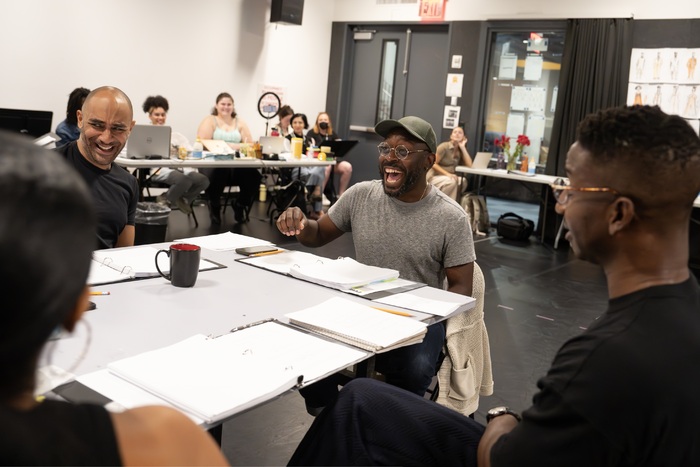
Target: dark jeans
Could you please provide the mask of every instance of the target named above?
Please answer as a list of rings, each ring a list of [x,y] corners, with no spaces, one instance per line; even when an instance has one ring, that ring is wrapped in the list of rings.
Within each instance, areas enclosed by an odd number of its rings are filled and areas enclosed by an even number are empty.
[[[226,186],[238,186],[240,190],[238,197],[237,205],[243,207],[248,208],[252,205],[259,190],[259,187],[262,177],[260,173],[257,169],[249,168],[236,169],[224,168],[204,168],[199,171],[207,176],[210,182],[209,186],[206,191],[208,196],[212,213],[219,213],[221,208],[220,200]]]
[[[414,466],[476,466],[477,447],[484,430],[481,424],[450,409],[403,390],[372,379],[360,378],[347,384],[332,403],[317,417],[290,460],[288,465],[391,465]]]
[[[375,369],[385,376],[386,382],[421,396],[424,395],[438,369],[438,363],[445,338],[445,328],[443,322],[428,327],[426,335],[421,343],[399,348],[385,353],[378,354],[375,358]],[[311,407],[324,407],[330,404],[337,395],[339,378],[334,374],[307,387],[300,389],[300,393],[305,399],[307,405]]]

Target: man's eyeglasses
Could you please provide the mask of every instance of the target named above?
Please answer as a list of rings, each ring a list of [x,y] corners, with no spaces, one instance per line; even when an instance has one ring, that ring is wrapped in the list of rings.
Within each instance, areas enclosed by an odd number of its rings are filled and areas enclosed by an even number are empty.
[[[554,197],[558,204],[564,205],[568,203],[571,191],[588,192],[608,192],[616,195],[620,195],[620,193],[613,189],[608,187],[574,187],[570,185],[568,179],[558,178],[550,185]]]
[[[416,150],[410,150],[403,145],[399,145],[393,148],[388,144],[384,142],[385,143],[380,143],[377,147],[380,156],[388,157],[393,150],[397,158],[402,160],[407,158],[410,154],[414,153],[423,152],[429,152],[431,151],[422,149]]]

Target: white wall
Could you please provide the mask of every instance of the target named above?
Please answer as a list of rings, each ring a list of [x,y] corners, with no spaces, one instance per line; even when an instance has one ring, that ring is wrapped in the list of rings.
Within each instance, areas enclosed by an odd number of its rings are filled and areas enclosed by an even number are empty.
[[[233,95],[239,115],[248,121],[255,139],[265,131],[265,120],[257,114],[257,103],[263,83],[286,87],[286,100],[295,110],[314,115],[325,107],[332,16],[333,12],[327,0],[306,0],[302,26],[269,24],[269,0],[0,0],[0,107],[54,111],[53,128],[64,118],[68,94],[76,87],[83,86],[91,89],[103,85],[114,85],[125,91],[135,105],[135,120],[139,123],[149,122],[140,105],[149,94],[161,94],[168,98],[171,107],[168,122],[175,130],[194,138],[199,121],[210,112],[218,92],[227,91]]]
[[[640,19],[700,18],[700,1],[693,0],[562,0],[447,0],[445,10],[445,21],[473,20],[591,18],[600,17],[632,17]],[[406,4],[387,4],[377,5],[377,0],[335,0],[335,12],[334,21],[418,21],[418,3]]]
[[[418,4],[377,5],[376,0],[305,0],[302,26],[269,24],[269,0],[0,0],[0,107],[54,111],[53,127],[64,118],[67,95],[77,86],[92,88],[108,84],[122,88],[133,100],[137,122],[146,124],[147,118],[139,108],[146,96],[159,93],[167,97],[171,105],[168,123],[176,130],[192,138],[201,119],[209,113],[218,92],[227,91],[233,95],[239,115],[249,121],[254,138],[264,133],[265,122],[257,113],[257,102],[262,84],[285,87],[285,102],[313,119],[325,106],[332,21],[418,21]],[[588,17],[626,17],[634,14],[635,19],[700,17],[700,0],[589,0],[584,2],[579,0],[448,0],[445,20],[465,20]]]

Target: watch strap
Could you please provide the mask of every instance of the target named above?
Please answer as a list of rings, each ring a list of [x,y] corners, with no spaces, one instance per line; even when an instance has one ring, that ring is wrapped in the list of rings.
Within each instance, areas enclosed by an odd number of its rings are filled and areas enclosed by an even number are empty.
[[[514,417],[519,423],[522,419],[521,416],[516,412],[507,407],[497,407],[499,408],[492,409],[488,412],[486,417],[487,423],[496,418],[502,415],[508,414]]]

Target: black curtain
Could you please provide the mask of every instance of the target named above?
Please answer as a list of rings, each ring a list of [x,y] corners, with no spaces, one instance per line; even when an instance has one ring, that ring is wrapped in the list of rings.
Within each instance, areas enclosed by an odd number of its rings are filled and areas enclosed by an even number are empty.
[[[564,167],[568,149],[575,140],[576,126],[588,114],[604,108],[623,105],[626,101],[633,23],[633,19],[608,19],[571,19],[567,21],[567,28],[560,86],[556,108],[556,117],[553,126],[551,145],[546,167],[546,174],[566,175]]]

